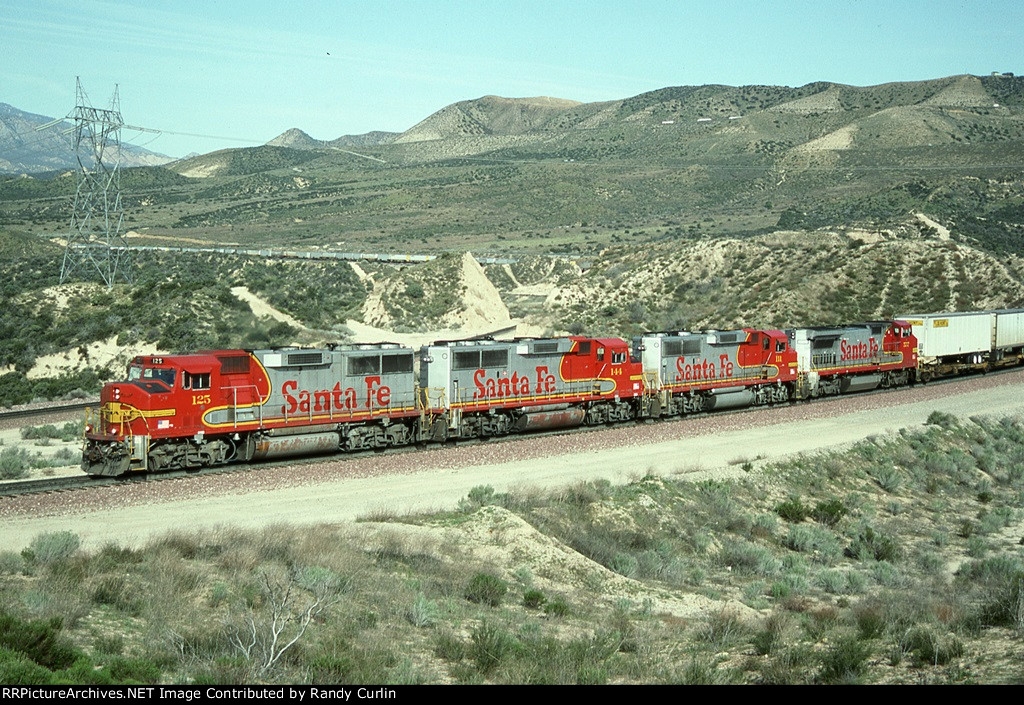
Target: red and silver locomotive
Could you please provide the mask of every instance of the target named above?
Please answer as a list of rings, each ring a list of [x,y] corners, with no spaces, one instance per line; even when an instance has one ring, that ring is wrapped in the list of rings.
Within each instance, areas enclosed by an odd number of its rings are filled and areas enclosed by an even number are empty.
[[[419,443],[506,435],[540,429],[594,425],[764,404],[911,382],[916,368],[917,343],[907,323],[892,321],[834,328],[813,328],[790,331],[746,329],[727,331],[650,333],[633,338],[632,346],[622,339],[577,336],[504,340],[441,341],[420,348],[418,383],[413,349],[389,343],[253,350],[219,350],[186,355],[139,356],[131,363],[127,380],[105,385],[98,414],[87,422],[82,468],[91,475],[120,475],[130,472],[197,468],[234,462],[324,452],[365,450]]]
[[[445,416],[448,424],[447,437],[468,438],[547,428],[566,427],[623,421],[637,417],[639,411],[635,402],[644,392],[641,366],[631,359],[627,343],[621,339],[571,336],[564,338],[439,342],[421,349],[421,382],[431,410]]]
[[[421,414],[413,370],[413,350],[391,344],[333,346],[323,349],[222,350],[187,355],[143,356],[133,359],[127,381],[108,384],[102,390],[98,417],[88,422],[82,468],[93,475],[119,475],[125,472],[193,468],[230,462],[328,451],[373,448],[409,443],[414,438]]]
[[[646,381],[656,393],[651,415],[675,415],[720,409],[785,402],[791,398],[797,377],[797,358],[785,334],[778,330],[741,329],[726,331],[650,333],[633,338],[634,351],[642,361]]]
[[[800,376],[799,397],[813,397],[899,386],[912,382],[918,365],[918,343],[908,322],[898,321],[878,321],[839,327],[802,328],[789,331],[790,342],[796,351]]]

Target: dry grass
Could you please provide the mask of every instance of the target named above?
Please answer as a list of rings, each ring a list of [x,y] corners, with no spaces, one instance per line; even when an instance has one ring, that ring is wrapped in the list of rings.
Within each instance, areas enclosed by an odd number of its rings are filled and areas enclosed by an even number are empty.
[[[1011,660],[988,658],[997,642],[1004,653],[1022,654],[1024,564],[1017,542],[1024,488],[1022,474],[1005,471],[1024,439],[1024,427],[1015,421],[944,421],[925,430],[872,439],[842,454],[799,459],[729,483],[695,483],[646,477],[622,486],[583,482],[551,495],[531,490],[501,494],[477,487],[456,514],[410,516],[343,527],[272,526],[255,532],[232,529],[169,533],[137,551],[110,544],[92,554],[79,551],[5,556],[0,573],[0,596],[23,618],[60,618],[64,632],[102,664],[121,658],[141,659],[158,669],[164,682],[290,681],[626,683],[653,682],[1001,682],[1015,678]],[[299,637],[288,650],[266,651],[266,629],[275,611],[292,616],[286,638]],[[893,496],[876,481],[880,463],[898,475],[900,509],[892,512]],[[774,512],[786,497],[808,510],[784,522]],[[970,537],[957,530],[965,515],[977,517]],[[300,634],[297,626],[313,603],[317,606]],[[980,537],[986,542],[983,556],[969,542]]]

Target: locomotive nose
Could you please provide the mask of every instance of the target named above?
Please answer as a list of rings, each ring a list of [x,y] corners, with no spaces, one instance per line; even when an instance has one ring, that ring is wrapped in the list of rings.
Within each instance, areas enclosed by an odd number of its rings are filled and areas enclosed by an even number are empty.
[[[105,405],[109,404],[115,406],[121,405],[134,406],[140,408],[148,408],[152,396],[148,390],[144,389],[133,383],[112,383],[105,385],[101,393],[101,402]]]
[[[93,424],[92,434],[99,436],[113,436],[120,437],[129,432],[129,427],[135,419],[140,417],[140,412],[148,408],[150,395],[132,383],[112,383],[104,386],[101,392],[100,415],[97,423]]]
[[[122,383],[113,383],[105,385],[101,392],[101,402],[106,403],[126,403],[134,397],[132,390],[133,385]]]

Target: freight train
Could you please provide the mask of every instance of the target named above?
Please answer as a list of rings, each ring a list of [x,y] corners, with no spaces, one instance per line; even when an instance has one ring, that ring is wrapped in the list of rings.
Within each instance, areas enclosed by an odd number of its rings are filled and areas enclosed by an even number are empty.
[[[418,350],[390,343],[328,345],[322,348],[287,347],[255,350],[221,350],[179,355],[139,356],[130,363],[127,380],[104,385],[99,406],[87,418],[82,468],[89,475],[106,476],[202,467],[307,454],[367,450],[461,439],[497,437],[531,431],[674,417],[722,409],[787,403],[824,396],[906,385],[940,375],[1020,363],[1024,358],[1024,310],[913,316],[832,327],[651,332],[631,339],[580,336],[439,341]]]

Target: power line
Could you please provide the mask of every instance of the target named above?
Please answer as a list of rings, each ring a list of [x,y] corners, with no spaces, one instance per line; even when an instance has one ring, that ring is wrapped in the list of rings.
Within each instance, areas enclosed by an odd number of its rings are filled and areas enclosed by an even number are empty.
[[[162,135],[185,136],[190,137],[247,143],[258,144],[265,144],[265,140],[260,140],[249,138],[244,138],[191,133],[179,132],[155,128],[151,128],[129,125],[124,125],[123,129],[142,132],[155,133]]]

